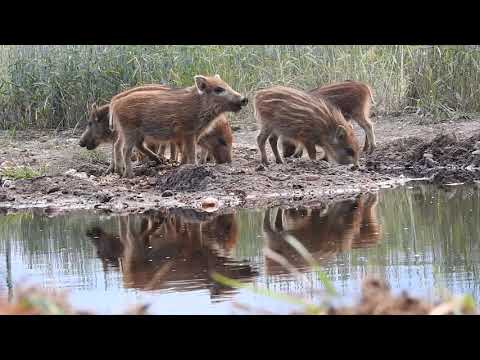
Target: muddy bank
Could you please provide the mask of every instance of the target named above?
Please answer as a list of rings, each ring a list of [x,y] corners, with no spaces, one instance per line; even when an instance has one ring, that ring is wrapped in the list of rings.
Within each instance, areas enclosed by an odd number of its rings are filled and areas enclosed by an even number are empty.
[[[147,164],[136,167],[134,171],[138,176],[132,179],[120,179],[117,175],[95,176],[96,168],[86,172],[69,170],[66,175],[43,176],[28,180],[18,180],[10,183],[0,191],[0,206],[5,208],[50,207],[68,210],[79,209],[100,209],[116,212],[142,212],[150,209],[180,207],[209,210],[209,197],[214,199],[214,209],[224,209],[240,207],[261,207],[275,205],[312,204],[319,201],[326,201],[350,196],[361,191],[376,191],[380,186],[386,186],[402,180],[367,170],[352,170],[344,166],[333,166],[323,161],[312,162],[307,159],[294,159],[285,164],[273,165],[267,168],[261,167],[256,159],[249,159],[251,151],[246,149],[237,151],[243,153],[242,161],[231,165],[165,165],[157,167]],[[148,171],[150,175],[140,175]]]
[[[383,173],[394,174],[401,174],[413,177],[426,177],[431,182],[440,184],[453,183],[471,183],[480,180],[480,132],[469,137],[464,137],[455,133],[443,133],[436,136],[431,140],[418,137],[408,137],[392,141],[381,146],[366,162],[367,168]]]
[[[306,205],[349,197],[356,193],[373,191],[403,183],[407,177],[427,177],[433,183],[474,182],[480,179],[480,125],[478,121],[471,121],[434,125],[422,124],[411,119],[390,119],[376,118],[376,130],[378,147],[372,155],[363,154],[358,171],[346,166],[333,165],[321,160],[311,161],[306,157],[299,159],[287,159],[284,164],[271,163],[268,167],[261,166],[256,142],[256,132],[254,127],[238,129],[234,134],[233,163],[228,165],[193,165],[183,166],[173,163],[158,165],[146,163],[136,165],[133,170],[137,176],[133,179],[121,179],[114,175],[102,175],[109,165],[110,147],[104,146],[96,151],[86,151],[78,146],[79,132],[66,131],[61,133],[19,132],[14,138],[5,132],[0,135],[0,166],[23,166],[38,170],[41,174],[30,179],[12,180],[5,176],[1,178],[0,199],[0,208],[16,209],[38,207],[61,210],[78,209],[99,209],[116,212],[141,212],[151,209],[179,207],[214,210],[241,207],[266,207],[276,205]],[[357,137],[363,142],[363,131],[356,126]],[[273,158],[270,148],[268,155]]]

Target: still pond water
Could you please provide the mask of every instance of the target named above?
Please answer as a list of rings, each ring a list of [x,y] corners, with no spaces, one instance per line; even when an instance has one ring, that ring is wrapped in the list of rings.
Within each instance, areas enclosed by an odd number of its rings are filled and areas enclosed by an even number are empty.
[[[407,290],[414,295],[434,300],[442,289],[457,294],[472,294],[478,304],[480,299],[480,191],[474,187],[437,187],[418,185],[382,191],[378,194],[362,195],[355,200],[336,203],[327,208],[318,203],[314,208],[241,210],[234,214],[201,216],[192,212],[180,211],[123,217],[85,212],[54,216],[38,211],[0,215],[0,296],[11,297],[14,287],[25,283],[68,290],[70,301],[78,308],[106,314],[118,313],[136,303],[151,303],[150,312],[157,314],[240,314],[244,312],[235,303],[282,314],[294,310],[291,305],[244,289],[235,290],[218,285],[208,275],[213,271],[245,283],[278,292],[300,295],[308,299],[316,299],[323,286],[301,257],[284,239],[292,235],[315,257],[340,295],[338,303],[350,303],[358,299],[361,281],[367,274],[384,277],[396,292]],[[267,247],[281,255],[304,276],[300,279],[266,256],[263,250]]]

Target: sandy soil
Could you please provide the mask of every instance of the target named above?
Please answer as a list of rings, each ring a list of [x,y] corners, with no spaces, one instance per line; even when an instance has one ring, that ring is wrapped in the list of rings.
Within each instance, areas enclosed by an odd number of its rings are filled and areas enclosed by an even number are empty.
[[[307,205],[350,196],[359,192],[372,191],[402,183],[409,177],[428,177],[430,181],[440,183],[464,182],[471,183],[480,180],[480,129],[479,119],[434,124],[426,123],[416,116],[375,118],[378,148],[372,155],[362,155],[360,170],[352,170],[346,166],[333,165],[321,160],[311,161],[305,156],[300,159],[287,159],[285,164],[272,164],[267,167],[261,166],[256,141],[256,129],[254,125],[234,128],[234,151],[232,165],[207,164],[202,166],[167,164],[156,167],[153,163],[139,164],[133,169],[137,176],[133,179],[121,179],[114,175],[102,176],[108,165],[110,154],[110,146],[104,146],[92,153],[77,146],[81,131],[47,132],[33,131],[12,133],[0,132],[0,167],[17,166],[27,166],[44,171],[43,175],[27,180],[11,180],[3,176],[0,181],[0,208],[14,210],[24,208],[39,207],[52,211],[93,208],[116,212],[141,212],[151,209],[178,207],[221,210],[237,207],[265,207],[275,205]],[[363,142],[363,130],[356,128],[359,139]],[[269,148],[269,157],[274,158]]]

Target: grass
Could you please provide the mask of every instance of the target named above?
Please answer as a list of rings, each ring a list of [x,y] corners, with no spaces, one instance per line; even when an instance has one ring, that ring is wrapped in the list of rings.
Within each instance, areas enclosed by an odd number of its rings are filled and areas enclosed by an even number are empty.
[[[480,113],[480,90],[476,85],[480,79],[480,52],[478,46],[409,46],[405,45],[371,46],[358,45],[350,46],[268,46],[189,46],[79,45],[43,46],[0,46],[0,128],[71,128],[85,120],[88,108],[93,102],[100,103],[108,102],[113,95],[135,85],[149,83],[165,83],[175,87],[191,86],[195,74],[219,74],[236,90],[250,96],[258,89],[275,84],[282,84],[307,89],[324,84],[348,79],[364,81],[370,84],[374,90],[377,113],[417,111],[442,119],[451,119],[463,114]],[[253,121],[251,104],[249,110],[232,116],[233,122],[239,124]]]
[[[17,129],[14,125],[14,127],[8,128],[7,133],[9,138],[14,139],[16,138],[17,133]]]
[[[325,315],[331,303],[332,298],[338,296],[337,292],[327,274],[321,270],[321,267],[305,247],[295,238],[291,236],[286,236],[285,239],[288,243],[299,255],[305,259],[325,289],[325,294],[320,300],[318,304],[306,300],[298,297],[252,286],[233,279],[228,278],[218,273],[212,273],[212,279],[222,285],[238,289],[245,289],[253,292],[257,294],[265,296],[288,303],[293,305],[300,306],[302,313],[309,315]],[[265,256],[278,263],[284,267],[287,271],[295,277],[301,280],[304,276],[281,255],[266,247],[264,251]],[[318,292],[314,288],[312,292]]]
[[[370,292],[374,289],[367,290],[364,286],[362,298],[358,304],[350,308],[342,308],[334,310],[334,314],[338,311],[342,314],[362,314],[366,315],[409,314],[413,313],[435,315],[449,315],[478,314],[474,298],[470,295],[453,296],[444,292],[440,304],[424,304],[429,308],[425,314],[426,309],[416,306],[422,300],[407,297],[407,301],[399,301],[400,297],[395,300],[395,296],[383,293],[379,288],[375,295]],[[331,308],[331,298],[339,296],[326,273],[321,270],[319,265],[304,246],[294,238],[290,237],[285,240],[309,263],[312,270],[316,273],[318,278],[324,286],[326,293],[316,299],[317,303],[306,300],[300,297],[256,287],[224,276],[218,273],[212,273],[212,279],[221,285],[237,289],[242,289],[299,307],[295,314],[312,315],[329,315]],[[295,277],[302,276],[288,262],[282,255],[275,253],[268,248],[264,250],[266,256],[280,264]],[[262,309],[255,309],[248,306],[239,305],[250,313],[266,312]],[[312,288],[311,293],[318,293],[318,289]],[[410,309],[407,308],[406,304],[410,304]]]
[[[110,157],[104,152],[101,151],[96,149],[94,150],[90,150],[82,149],[76,153],[74,156],[80,160],[85,161],[89,163],[95,164],[96,163],[109,163]]]
[[[37,170],[31,167],[27,166],[14,166],[10,167],[5,167],[0,170],[0,175],[8,179],[15,180],[31,179],[42,175],[46,173],[46,169],[47,168],[43,167]]]

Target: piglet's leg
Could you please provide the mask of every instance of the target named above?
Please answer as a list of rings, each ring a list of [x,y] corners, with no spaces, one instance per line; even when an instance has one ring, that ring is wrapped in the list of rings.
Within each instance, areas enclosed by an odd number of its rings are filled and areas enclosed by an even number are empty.
[[[267,127],[263,127],[265,128],[262,128],[258,136],[257,137],[257,142],[261,155],[261,160],[264,165],[268,165],[268,158],[267,158],[265,145],[268,138],[271,132]]]
[[[271,134],[269,138],[269,142],[275,157],[277,165],[278,164],[282,164],[283,162],[278,150],[278,136],[274,134]]]
[[[316,160],[316,150],[315,145],[310,143],[306,143],[305,146],[306,149],[309,157],[312,160]]]
[[[196,137],[192,135],[191,136],[187,136],[185,139],[184,148],[185,162],[186,163],[192,164],[196,164]],[[183,162],[183,155],[182,157],[182,164]]]
[[[160,157],[147,147],[144,145],[143,141],[137,145],[138,148],[142,153],[158,163],[162,163],[162,161],[161,157]]]
[[[200,147],[200,164],[205,164],[207,161],[208,154],[208,150],[202,147]]]

